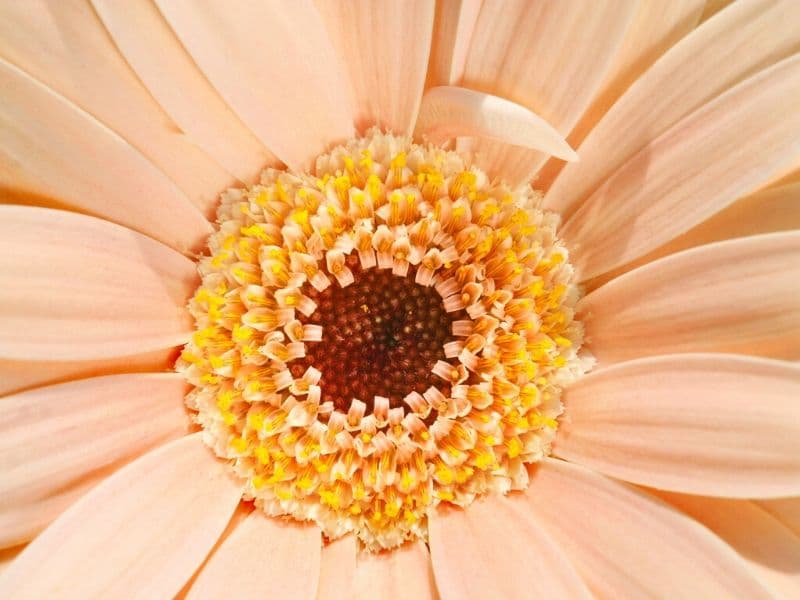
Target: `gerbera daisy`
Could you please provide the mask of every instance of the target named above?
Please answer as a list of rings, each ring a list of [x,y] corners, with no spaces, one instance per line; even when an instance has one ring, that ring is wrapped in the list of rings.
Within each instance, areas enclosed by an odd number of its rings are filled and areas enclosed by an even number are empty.
[[[0,185],[0,549],[1,597],[285,598],[796,597],[800,592],[800,203],[800,5],[796,1],[516,1],[237,2],[45,0],[0,4]]]

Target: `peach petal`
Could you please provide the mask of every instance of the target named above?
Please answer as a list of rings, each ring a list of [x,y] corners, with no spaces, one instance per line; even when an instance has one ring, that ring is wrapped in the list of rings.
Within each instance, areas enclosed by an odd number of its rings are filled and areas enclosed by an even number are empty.
[[[89,2],[50,2],[46,0],[31,0],[24,2],[7,2],[0,5],[0,56],[84,110],[128,142],[165,174],[204,212],[212,208],[220,192],[234,182],[232,176],[189,140],[167,116],[120,54]],[[140,194],[139,208],[146,202],[149,210],[158,210],[163,199],[158,195]],[[80,151],[66,154],[72,160],[89,151],[79,145]],[[38,112],[39,117],[47,117],[46,113]],[[100,173],[89,171],[94,177]]]
[[[0,579],[0,596],[25,598],[76,597],[166,598],[175,595],[201,562],[225,528],[240,499],[241,487],[230,476],[228,466],[215,458],[203,443],[199,433],[184,437],[153,451],[114,474],[71,507],[27,547]]]
[[[430,60],[428,70],[426,88],[441,85],[457,85],[463,75],[470,43],[483,2],[483,0],[443,0],[436,3],[436,10]]]
[[[51,204],[95,215],[130,227],[164,242],[183,252],[198,248],[211,231],[210,225],[182,192],[160,171],[125,140],[70,102],[14,66],[0,59],[0,86],[4,91],[4,99],[0,107],[0,133],[3,143],[0,153],[0,188],[11,190],[11,195],[22,194],[39,197],[26,203]]]
[[[92,4],[120,52],[156,100],[192,141],[211,156],[229,172],[245,183],[253,183],[265,166],[277,166],[278,162],[236,115],[204,76],[175,36],[154,4],[150,2],[119,3],[113,0],[92,0]]]
[[[173,347],[184,342],[192,329],[192,321],[184,306],[197,281],[195,266],[190,260],[161,244],[126,228],[84,215],[48,209],[16,206],[0,206],[0,357],[13,360],[99,360]]]
[[[800,231],[748,237],[702,246],[663,258],[634,270],[591,292],[579,304],[592,352],[602,365],[649,355],[682,352],[721,351],[789,358],[800,356],[800,262]]]
[[[560,549],[544,531],[520,494],[508,497],[498,496],[477,500],[464,509],[440,506],[429,515],[429,534],[434,573],[437,585],[443,597],[464,599],[541,597],[546,598],[588,598],[592,597],[579,575]]]
[[[0,402],[0,462],[3,466],[3,477],[0,481],[0,548],[30,540],[52,520],[105,476],[149,449],[186,434],[189,423],[183,400],[187,386],[182,377],[176,374],[143,374],[115,375],[88,379],[40,388],[3,398]]]
[[[322,540],[319,528],[267,516],[263,511],[255,510],[238,525],[214,553],[200,572],[196,580],[188,592],[187,599],[213,599],[225,597],[254,598],[263,596],[268,589],[268,596],[288,600],[314,598],[318,581]]]
[[[602,285],[628,271],[679,251],[714,242],[748,236],[781,231],[800,230],[800,182],[782,180],[738,200],[729,206],[670,242],[640,257],[634,261],[602,275],[587,283],[587,287],[593,289]]]
[[[225,100],[268,149],[294,170],[310,166],[311,159],[331,144],[352,137],[352,113],[343,80],[343,73],[320,16],[310,0],[285,3],[278,0],[254,3],[198,4],[190,0],[156,0],[159,9],[199,67]]]
[[[0,576],[7,569],[21,552],[25,549],[26,545],[21,545],[10,548],[7,548],[0,550]]]
[[[782,361],[723,354],[678,354],[633,360],[596,371],[584,377],[566,391],[564,401],[568,418],[561,423],[554,448],[554,454],[614,477],[665,490],[726,497],[767,498],[800,494],[800,403],[800,364]]]
[[[624,264],[669,241],[790,168],[800,157],[800,116],[792,99],[800,96],[800,56],[793,56],[763,71],[731,89],[681,121],[637,153],[593,194],[566,223],[560,233],[575,252],[574,266],[583,278],[587,279]]]
[[[174,347],[141,354],[90,361],[33,361],[0,359],[0,396],[24,391],[35,387],[66,382],[72,380],[122,373],[171,371],[179,351]]]
[[[440,86],[428,90],[425,94],[417,123],[416,136],[428,136],[434,144],[457,136],[484,137],[525,148],[534,149],[565,160],[579,160],[577,155],[558,132],[542,118],[524,107],[502,98],[463,88],[451,86]]]
[[[354,584],[355,600],[435,600],[438,596],[431,569],[429,552],[425,544],[420,541],[406,543],[398,548],[378,553],[362,553],[358,555]]]
[[[628,160],[679,121],[739,82],[797,51],[800,34],[795,24],[800,16],[800,5],[792,0],[777,2],[769,0],[755,0],[751,2],[738,2],[682,39],[636,81],[602,119],[578,148],[582,160],[580,164],[566,165],[546,195],[544,207],[568,216],[597,188]],[[642,10],[658,10],[659,6],[672,6],[678,3],[651,3],[642,3]],[[755,147],[748,138],[748,148]]]
[[[526,107],[544,119],[563,135],[571,130],[589,104],[619,48],[636,6],[635,2],[530,2],[526,0],[518,0],[511,2],[490,2],[482,6],[472,38],[461,86],[502,97]],[[477,143],[475,155],[480,165],[490,168],[490,174],[504,177],[513,185],[528,180],[548,158],[546,154],[482,140]]]
[[[351,590],[356,569],[357,543],[354,535],[347,535],[325,545],[322,549],[317,600],[340,600],[353,595],[347,595],[346,590]]]
[[[749,570],[745,562],[729,547],[692,519],[659,500],[635,488],[602,476],[583,467],[547,458],[534,473],[524,497],[542,527],[574,564],[595,595],[606,598],[652,597],[663,595],[666,589],[672,598],[772,598],[770,594]]]
[[[748,564],[751,569],[778,597],[793,598],[800,597],[800,538],[752,501],[712,498],[662,492],[657,495],[707,527],[735,550]]]
[[[800,537],[800,498],[795,497],[793,498],[781,498],[769,500],[761,500],[757,502],[762,508],[768,512],[786,526],[795,532]]]
[[[324,22],[332,43],[348,75],[353,95],[354,118],[357,129],[362,132],[375,125],[399,135],[411,134],[422,97],[431,44],[435,3],[429,0],[376,0],[368,2],[331,2],[319,0],[315,2]]]

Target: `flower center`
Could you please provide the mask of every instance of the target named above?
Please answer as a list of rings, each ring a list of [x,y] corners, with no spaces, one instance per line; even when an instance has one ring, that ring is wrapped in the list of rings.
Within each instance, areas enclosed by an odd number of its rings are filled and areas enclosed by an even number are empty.
[[[405,277],[395,275],[389,270],[361,270],[357,256],[350,255],[346,263],[354,274],[354,283],[344,288],[332,285],[320,293],[312,287],[308,294],[318,307],[306,320],[322,327],[322,341],[306,344],[306,356],[291,363],[290,371],[295,378],[300,378],[310,365],[321,371],[322,401],[332,401],[335,409],[342,412],[349,411],[354,398],[365,403],[365,414],[372,414],[376,397],[387,399],[389,408],[407,408],[404,399],[413,390],[420,394],[441,381],[433,371],[438,361],[445,362],[444,343],[456,341],[452,334],[452,319],[445,309],[441,297],[434,288],[417,285],[413,280],[413,271]],[[449,371],[457,369],[454,363]]]
[[[583,373],[586,362],[578,356],[583,328],[573,318],[578,295],[567,253],[556,233],[558,218],[537,208],[541,197],[529,187],[512,190],[469,165],[457,154],[374,131],[318,158],[314,174],[266,170],[257,186],[224,193],[218,211],[218,230],[209,238],[209,254],[198,261],[202,283],[188,305],[198,326],[175,366],[194,387],[186,400],[213,451],[228,461],[243,483],[243,495],[269,514],[315,521],[330,539],[353,531],[368,550],[394,547],[408,539],[427,538],[427,511],[442,501],[466,508],[479,494],[525,488],[529,479],[526,466],[548,455],[561,412],[560,389]]]

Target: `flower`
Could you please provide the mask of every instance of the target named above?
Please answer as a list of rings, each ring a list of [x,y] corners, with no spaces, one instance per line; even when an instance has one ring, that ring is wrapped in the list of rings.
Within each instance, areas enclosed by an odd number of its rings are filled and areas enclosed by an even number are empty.
[[[8,202],[0,208],[0,466],[0,588],[4,597],[344,597],[564,597],[666,595],[705,597],[797,596],[800,475],[800,303],[800,221],[796,199],[800,146],[798,6],[795,2],[675,3],[471,2],[125,3],[8,3],[0,8],[1,180]]]

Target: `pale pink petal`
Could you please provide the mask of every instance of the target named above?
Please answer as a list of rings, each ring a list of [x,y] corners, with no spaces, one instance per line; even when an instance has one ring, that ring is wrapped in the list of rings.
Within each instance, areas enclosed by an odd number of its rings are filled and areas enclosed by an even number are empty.
[[[578,304],[591,350],[601,365],[643,356],[680,352],[721,351],[789,358],[800,357],[800,231],[747,237],[702,246],[675,254],[645,265],[611,281],[590,293]]]
[[[497,598],[592,598],[582,580],[558,546],[542,528],[520,494],[508,497],[494,496],[476,501],[465,508],[440,506],[429,515],[429,539],[435,578],[439,590],[444,598],[472,599]]]
[[[800,97],[800,56],[794,56],[769,68],[731,89],[680,122],[641,150],[600,187],[567,222],[560,233],[575,253],[574,266],[583,278],[587,279],[624,264],[669,241],[790,168],[800,157],[800,114],[793,99]]]
[[[185,137],[164,112],[122,57],[89,3],[76,1],[52,2],[45,0],[32,0],[23,2],[0,2],[0,56],[58,92],[126,140],[173,180],[204,213],[215,203],[219,192],[233,182],[231,175]],[[159,203],[144,194],[140,199],[140,206],[145,203],[155,211]],[[76,151],[67,155],[74,160]]]
[[[787,181],[783,179],[776,183],[738,200],[729,206],[675,239],[629,263],[587,282],[587,287],[593,289],[635,268],[649,263],[659,258],[690,248],[719,241],[748,236],[781,231],[800,230],[800,181]]]
[[[677,0],[668,2],[640,2],[621,45],[595,97],[567,139],[573,147],[577,147],[616,101],[638,77],[645,73],[656,60],[684,36],[696,27],[705,4],[705,0]],[[547,189],[565,164],[561,161],[550,160],[537,175],[536,183],[537,189]]]
[[[583,467],[548,458],[534,473],[525,497],[538,521],[576,567],[594,593],[601,598],[638,598],[667,596],[677,598],[772,598],[770,594],[749,571],[745,562],[730,548],[692,519],[657,499],[637,489],[604,477]]]
[[[560,426],[554,451],[556,455],[621,479],[666,490],[726,497],[768,498],[800,494],[800,368],[800,364],[781,361],[722,354],[676,354],[621,363],[589,374],[570,387],[565,394],[565,417]]]
[[[117,472],[72,506],[43,533],[33,541],[0,578],[0,596],[26,598],[74,597],[167,598],[178,592],[212,547],[225,528],[240,499],[241,487],[231,478],[228,465],[216,459],[197,433],[177,440],[150,453]]]
[[[769,500],[761,500],[757,503],[787,527],[791,529],[800,537],[800,498],[795,497],[793,498],[781,498]]]
[[[277,166],[277,161],[236,115],[204,76],[175,36],[158,10],[152,2],[121,3],[114,0],[92,0],[95,9],[119,50],[156,100],[192,141],[243,182],[252,183],[266,165]]]
[[[322,549],[317,600],[340,600],[353,597],[352,588],[356,570],[357,543],[354,535],[347,535],[325,545]]]
[[[175,348],[167,348],[141,354],[89,361],[54,361],[10,360],[0,359],[0,396],[23,391],[35,387],[60,383],[72,380],[121,373],[171,371],[179,351]]]
[[[123,464],[154,447],[187,434],[189,421],[184,405],[185,379],[174,374],[126,374],[86,379],[37,389],[3,398],[0,402],[0,468],[4,476],[0,480],[0,547],[13,545],[30,540],[53,519],[88,490]]]
[[[352,136],[352,115],[342,70],[321,18],[311,0],[220,3],[198,3],[191,0],[156,0],[161,12],[205,75],[243,121],[271,152],[292,168],[308,167],[312,158],[334,142],[340,142]]]
[[[375,125],[400,135],[411,134],[421,100],[431,45],[435,4],[432,0],[373,0],[366,2],[332,2],[325,0],[317,0],[315,3],[323,19],[331,41],[347,74],[353,95],[354,118],[357,129],[362,132]]]
[[[464,71],[469,47],[482,4],[484,0],[441,0],[436,3],[436,10],[432,45],[427,77],[426,88],[441,85],[454,85],[459,83]]]
[[[363,552],[358,555],[355,579],[352,583],[356,600],[436,600],[438,597],[432,574],[428,549],[422,541],[408,543],[398,548],[378,553],[369,553]]]
[[[425,94],[417,123],[416,136],[428,136],[432,142],[438,143],[457,136],[485,137],[509,144],[540,151],[565,160],[575,160],[579,158],[559,133],[543,119],[523,106],[496,96],[454,86],[440,86],[428,90]]]
[[[215,552],[199,574],[187,595],[187,599],[248,598],[269,597],[289,600],[300,599],[314,600],[319,574],[322,539],[320,530],[316,527],[267,516],[262,510],[255,510],[237,526]]]
[[[7,569],[21,552],[26,548],[25,544],[0,550],[0,575]]]
[[[15,206],[0,206],[0,357],[13,360],[100,360],[171,347],[184,343],[194,326],[184,304],[196,285],[197,275],[192,261],[161,244],[126,228],[87,216],[49,209]]]
[[[706,526],[739,553],[758,577],[780,597],[791,598],[800,597],[800,538],[752,501],[712,498],[662,492],[657,495]]]
[[[582,159],[580,164],[566,165],[545,197],[545,206],[562,214],[571,214],[575,208],[632,156],[685,117],[735,84],[795,52],[800,38],[796,24],[800,15],[800,4],[791,0],[776,3],[769,0],[755,0],[751,2],[738,2],[718,16],[689,34],[671,49],[630,88],[609,111],[579,147],[578,152]],[[754,161],[762,151],[748,135],[746,145]],[[676,3],[644,2],[642,10],[656,10],[664,6],[673,7]],[[644,162],[638,168],[650,167]]]
[[[0,106],[0,187],[42,197],[45,203],[90,213],[130,227],[164,242],[182,251],[198,248],[212,230],[203,216],[168,178],[126,141],[71,103],[14,66],[0,59],[0,87],[5,91]]]
[[[579,0],[562,2],[530,2],[526,0],[518,0],[511,2],[487,2],[481,9],[471,42],[461,86],[503,97],[526,107],[541,117],[563,134],[568,133],[577,122],[594,95],[618,49],[636,6],[634,2],[615,1],[586,3]],[[493,174],[505,177],[513,184],[526,180],[549,158],[544,154],[490,142],[481,141],[475,155],[480,165],[491,167]],[[519,161],[524,167],[515,167]]]

